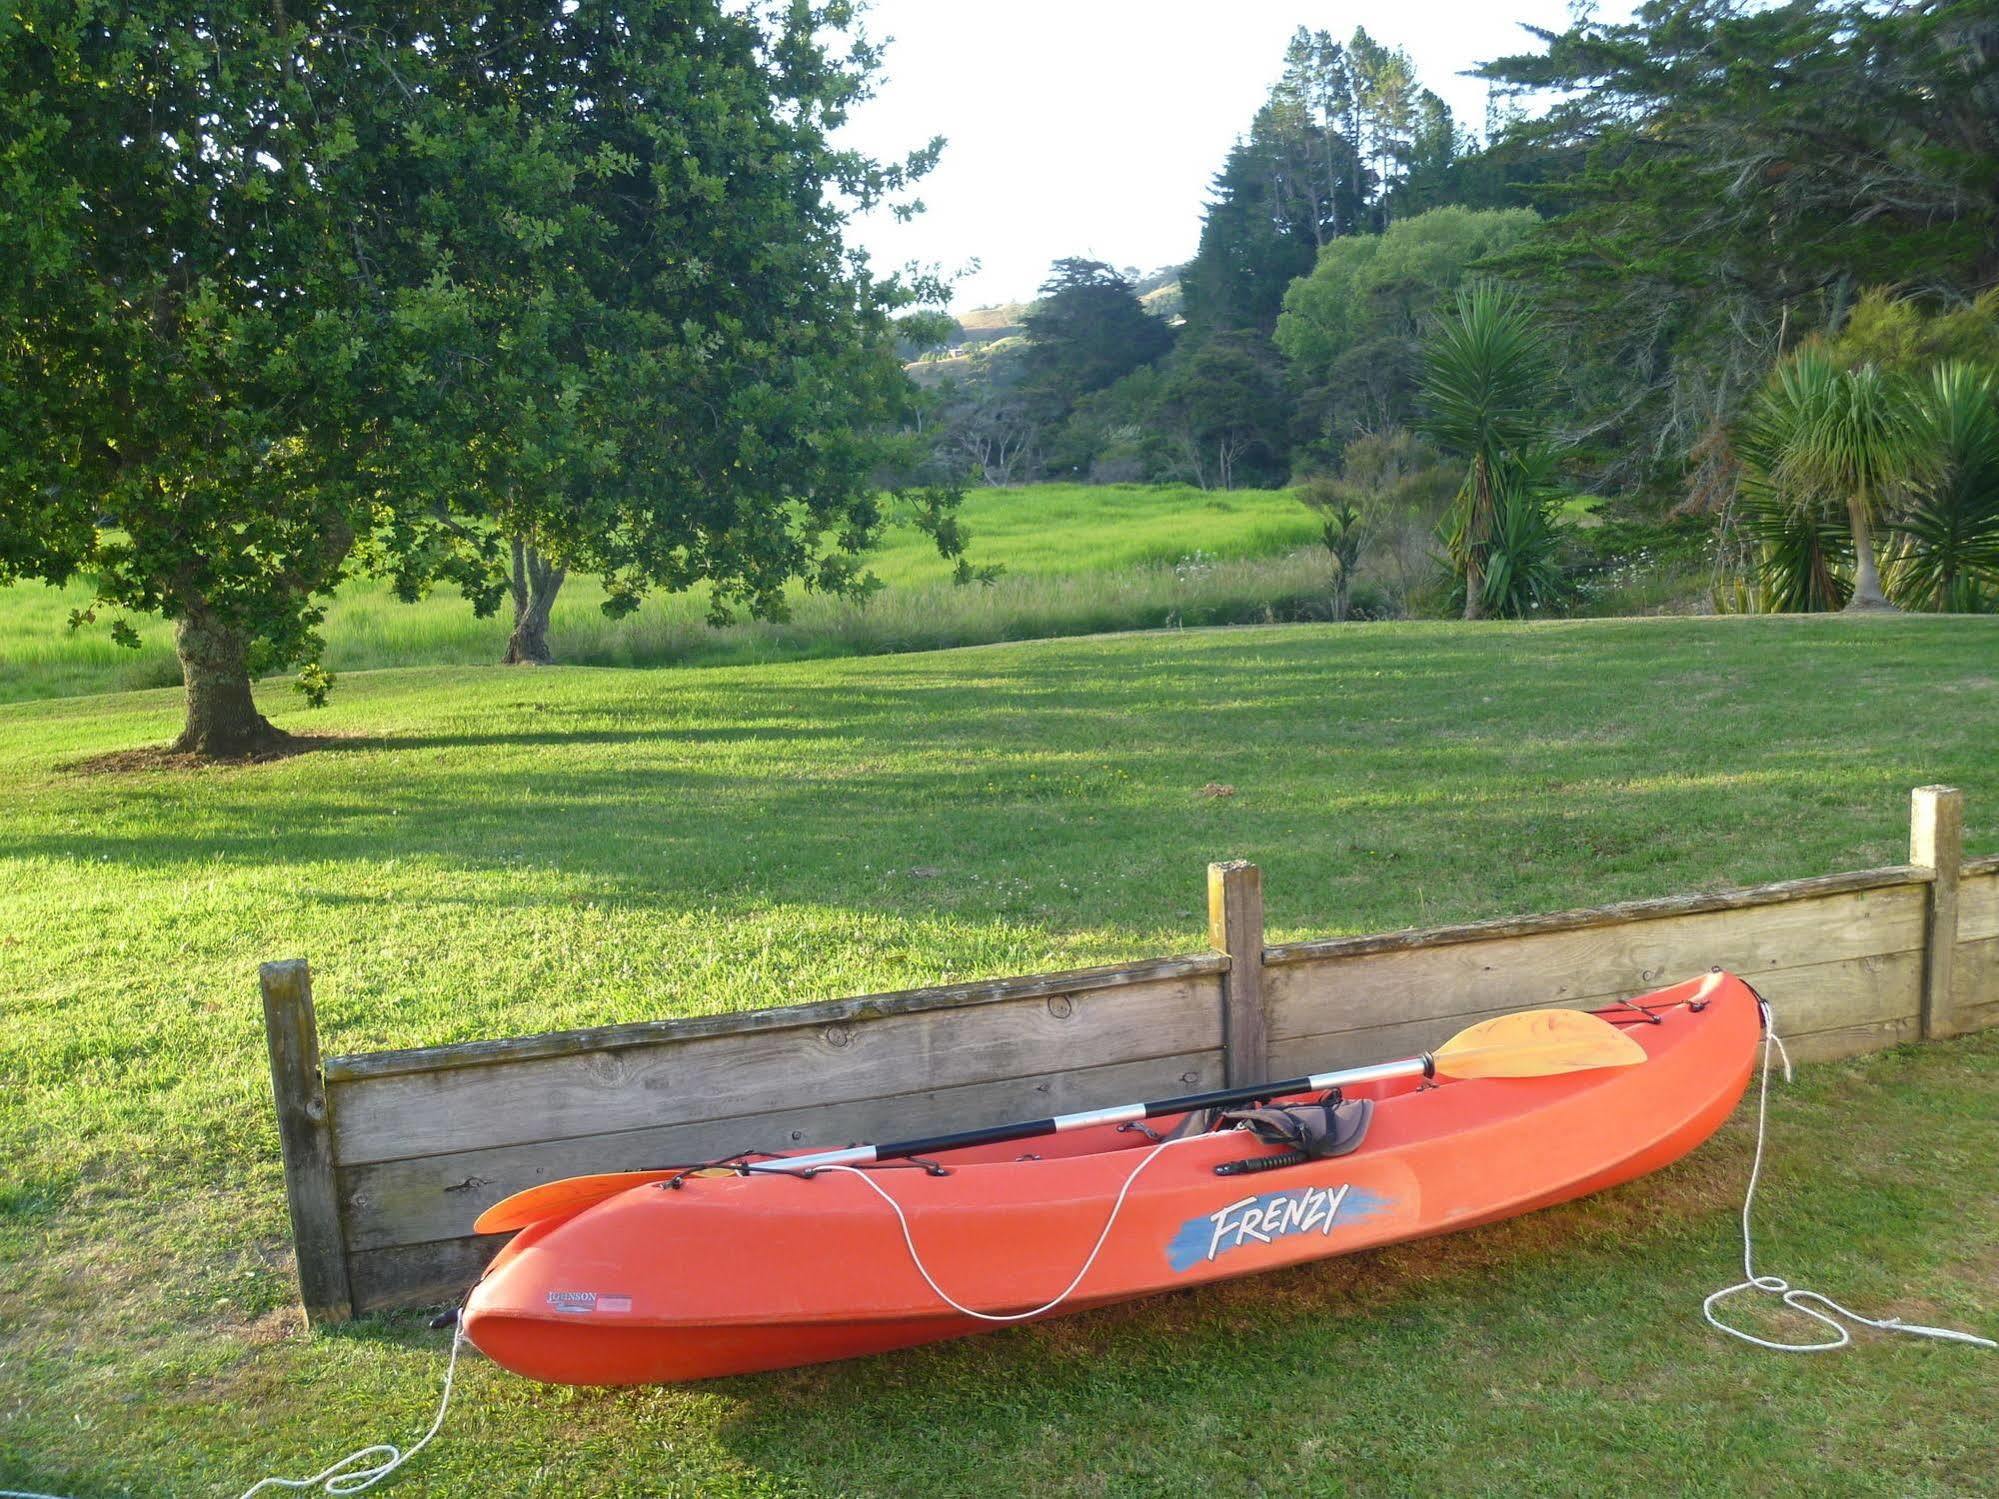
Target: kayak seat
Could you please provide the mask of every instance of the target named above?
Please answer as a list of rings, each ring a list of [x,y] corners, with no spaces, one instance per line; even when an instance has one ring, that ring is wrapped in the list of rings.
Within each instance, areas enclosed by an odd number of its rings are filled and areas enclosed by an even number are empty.
[[[1276,1105],[1224,1111],[1219,1120],[1226,1126],[1248,1130],[1264,1143],[1284,1146],[1310,1159],[1328,1159],[1349,1154],[1363,1144],[1374,1108],[1373,1099],[1342,1100],[1337,1091],[1317,1102]]]

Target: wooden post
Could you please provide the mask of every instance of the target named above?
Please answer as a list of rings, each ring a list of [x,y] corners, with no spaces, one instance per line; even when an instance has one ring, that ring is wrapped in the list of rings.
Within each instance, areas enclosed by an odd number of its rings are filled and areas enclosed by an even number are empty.
[[[309,1323],[316,1325],[347,1321],[353,1314],[341,1220],[335,1193],[332,1146],[308,964],[303,959],[262,964],[260,975],[268,1046],[301,1295]]]
[[[1910,862],[1935,871],[1928,894],[1923,983],[1921,998],[1921,1035],[1926,1039],[1956,1035],[1962,1030],[1952,1007],[1952,979],[1957,933],[1958,888],[1962,863],[1962,792],[1954,787],[1931,785],[1912,790]]]
[[[1208,865],[1209,935],[1210,945],[1232,959],[1223,977],[1222,1033],[1225,1083],[1232,1088],[1268,1079],[1268,1058],[1262,982],[1264,935],[1264,910],[1259,867],[1243,860]]]

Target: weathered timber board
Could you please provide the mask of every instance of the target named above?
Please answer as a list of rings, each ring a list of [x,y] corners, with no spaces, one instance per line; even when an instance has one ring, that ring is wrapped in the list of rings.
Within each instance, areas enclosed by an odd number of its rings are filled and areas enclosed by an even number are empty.
[[[337,1161],[343,1166],[741,1116],[768,1108],[774,1099],[805,1098],[824,1106],[931,1088],[958,1086],[1213,1050],[1220,1046],[1219,980],[1210,974],[1012,1001],[969,1009],[919,1010],[856,1021],[711,1036],[458,1068],[341,1081],[330,1088]]]
[[[301,1295],[310,1322],[316,1325],[345,1320],[353,1314],[343,1257],[342,1227],[336,1199],[335,1155],[328,1126],[309,967],[302,959],[262,964],[260,975],[270,1065]]]
[[[1209,939],[1212,948],[1229,956],[1230,966],[1223,977],[1223,1048],[1228,1087],[1247,1086],[1267,1079],[1267,1041],[1261,985],[1263,970],[1265,916],[1260,869],[1241,860],[1210,864],[1208,871]]]
[[[363,1313],[388,1309],[439,1305],[455,1302],[475,1282],[494,1253],[506,1242],[507,1235],[476,1236],[353,1253],[347,1257],[347,1272],[356,1311]]]
[[[1771,1004],[1786,1042],[1807,1042],[1813,1035],[1873,1026],[1883,1026],[1881,1046],[1912,1037],[1919,1013],[1922,953],[1904,952],[1806,965],[1754,975],[1753,981]],[[1311,1036],[1288,1036],[1273,1045],[1273,1070],[1287,1076],[1325,1068],[1360,1065],[1412,1055],[1434,1047],[1466,1025],[1522,1006],[1510,1004]],[[1563,1005],[1602,1005],[1604,996],[1562,1001]],[[1808,1043],[1800,1056],[1807,1060],[1827,1053]]]
[[[1968,1030],[1999,1023],[1999,935],[1974,941],[1960,941],[1957,946],[1952,976],[1952,1000],[1954,1013]]]
[[[740,1150],[837,1146],[989,1124],[1223,1086],[1221,1053],[1210,1050],[1171,1057],[828,1105],[790,1094],[794,1108],[737,1117],[342,1168],[337,1177],[350,1250],[364,1250],[464,1236],[479,1211],[517,1191],[570,1175],[656,1168],[663,1165],[712,1159]]]
[[[1717,963],[1757,983],[1763,974],[1812,964],[1920,950],[1925,932],[1924,885],[1916,883],[1804,899],[1785,904],[1729,909],[1543,933],[1289,963],[1265,973],[1265,993],[1272,1048],[1287,1040],[1438,1018],[1628,996],[1703,972]]]
[[[1901,1044],[1922,1040],[1920,1016],[1908,1017],[1836,1027],[1786,1039],[1786,1048],[1792,1060],[1798,1063],[1824,1062],[1865,1054]]]
[[[331,1057],[323,1065],[329,1083],[509,1062],[760,1031],[820,1027],[916,1012],[968,1008],[1153,983],[1162,980],[1221,973],[1230,966],[1225,953],[1201,953],[1046,974],[968,982],[715,1015],[622,1024],[526,1036]]]
[[[1999,938],[1999,873],[1964,877],[1958,888],[1958,921],[1957,936],[1960,943]]]
[[[1459,925],[1266,946],[1264,963],[1271,966],[1514,937],[1568,931],[1677,916],[1778,905],[1835,894],[1930,883],[1935,872],[1917,865],[1898,865],[1732,889],[1664,897],[1536,915],[1506,917]]]

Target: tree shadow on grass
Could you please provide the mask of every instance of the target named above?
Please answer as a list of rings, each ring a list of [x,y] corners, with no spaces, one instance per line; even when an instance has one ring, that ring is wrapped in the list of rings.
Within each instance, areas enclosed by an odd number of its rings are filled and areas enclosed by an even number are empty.
[[[350,747],[356,740],[342,735],[281,733],[241,756],[213,757],[177,749],[170,745],[157,745],[101,753],[56,765],[58,772],[81,777],[133,776],[166,772],[227,771],[271,764],[312,752]]]
[[[1359,632],[1355,644],[1249,634],[1146,655],[1115,670],[1080,648],[1055,645],[1030,657],[937,658],[826,681],[742,675],[620,673],[582,697],[522,696],[520,678],[445,698],[413,731],[327,738],[326,753],[244,774],[82,781],[0,825],[0,856],[157,869],[273,870],[288,897],[329,904],[444,901],[493,909],[595,902],[730,916],[779,906],[1154,929],[1193,892],[1205,860],[1245,856],[1264,864],[1276,920],[1328,935],[1823,872],[1822,848],[1854,844],[1853,806],[1880,807],[1875,842],[1900,838],[1899,795],[1914,782],[1954,776],[1975,795],[1989,783],[1970,724],[1901,716],[1884,727],[1879,703],[1776,692],[1773,678],[1844,668],[1837,658],[1768,653],[1726,675],[1698,733],[1636,686],[1715,666],[1704,647],[1656,650],[1638,672],[1598,670],[1590,632],[1538,637],[1531,662],[1464,635],[1407,643]],[[1091,886],[1086,916],[1070,917],[1079,881]],[[1231,798],[1202,797],[1210,782],[1235,786]],[[431,871],[462,874],[452,890]]]
[[[288,734],[255,752],[239,757],[208,757],[161,745],[106,752],[56,764],[57,772],[80,777],[135,777],[152,774],[244,771],[276,764],[308,754],[389,754],[437,750],[686,743],[773,742],[810,736],[810,729],[761,726],[755,729],[647,730],[564,730],[391,735],[352,733]]]

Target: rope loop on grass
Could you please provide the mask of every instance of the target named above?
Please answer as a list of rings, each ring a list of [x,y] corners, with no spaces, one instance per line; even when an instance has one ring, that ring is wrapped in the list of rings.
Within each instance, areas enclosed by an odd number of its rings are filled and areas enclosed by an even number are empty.
[[[1715,1329],[1766,1350],[1799,1353],[1833,1351],[1851,1344],[1853,1325],[1988,1348],[1999,1348],[1999,1342],[1962,1331],[1904,1322],[1897,1318],[1873,1319],[1854,1312],[1820,1293],[1794,1286],[1779,1276],[1759,1274],[1755,1268],[1751,1216],[1764,1156],[1770,1074],[1773,1057],[1781,1058],[1786,1083],[1793,1079],[1790,1059],[1777,1032],[1771,1007],[1758,996],[1764,1022],[1764,1041],[1758,1101],[1756,1139],[1751,1170],[1740,1217],[1742,1234],[1744,1280],[1708,1294],[1701,1305],[1704,1317]],[[1779,1297],[1786,1306],[1828,1327],[1836,1335],[1820,1342],[1788,1343],[1761,1338],[1719,1319],[1714,1308],[1725,1299],[1750,1289]]]
[[[431,1424],[422,1437],[405,1450],[385,1441],[356,1450],[308,1478],[294,1479],[277,1476],[262,1478],[239,1497],[246,1499],[270,1489],[302,1491],[317,1489],[332,1496],[360,1495],[400,1469],[425,1448],[440,1431],[451,1403],[459,1352],[466,1339],[462,1319],[455,1327],[440,1401]]]

